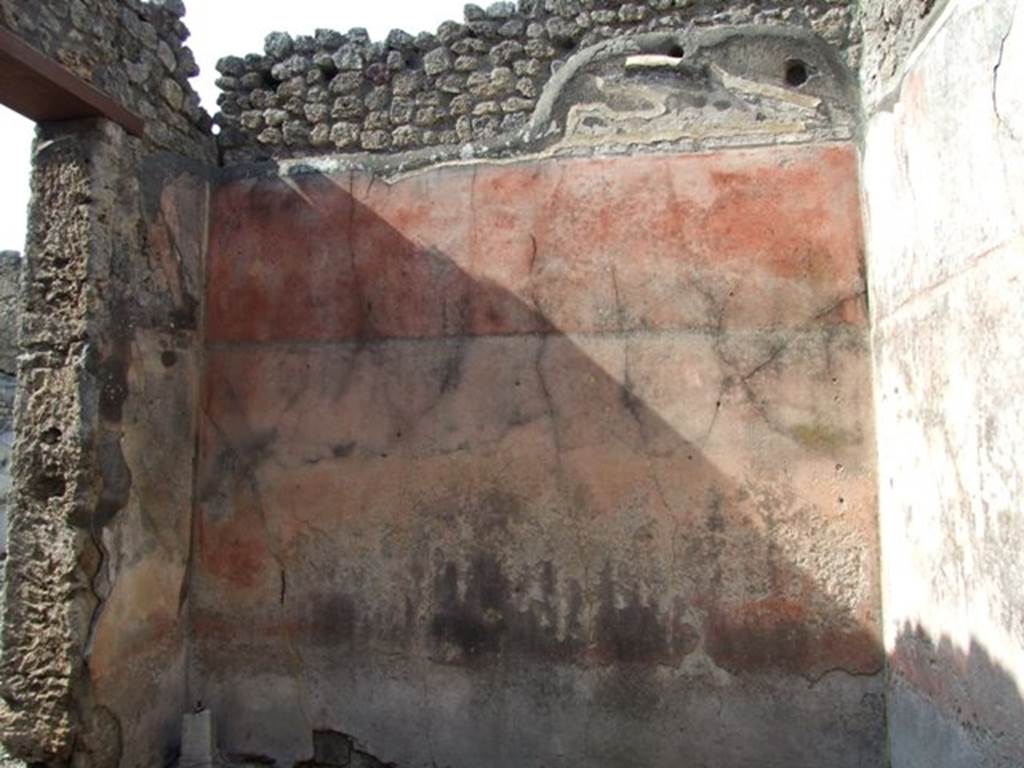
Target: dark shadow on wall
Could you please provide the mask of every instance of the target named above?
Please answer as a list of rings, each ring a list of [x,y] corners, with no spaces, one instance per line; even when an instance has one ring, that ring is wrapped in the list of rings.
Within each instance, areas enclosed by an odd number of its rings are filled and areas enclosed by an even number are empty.
[[[925,766],[956,768],[971,766],[991,766],[1002,768],[1024,765],[1024,693],[1009,672],[973,634],[966,651],[945,634],[936,641],[922,626],[906,622],[901,629],[890,657],[891,676],[890,703],[890,739],[894,768]]]
[[[853,466],[871,454],[862,438],[829,423],[794,430],[774,405],[787,365],[827,386],[838,381],[837,357],[867,358],[861,337],[841,324],[843,308],[860,294],[808,308],[807,321],[793,328],[766,316],[761,334],[728,307],[748,275],[722,276],[713,260],[676,276],[656,256],[617,276],[579,240],[519,231],[514,220],[465,221],[482,213],[471,189],[464,203],[409,198],[404,221],[390,221],[364,203],[373,180],[309,175],[231,183],[215,195],[195,564],[188,593],[195,640],[189,690],[217,711],[226,750],[289,762],[309,758],[312,732],[330,733],[400,764],[678,765],[681,753],[694,765],[881,766],[884,737],[879,673],[883,662],[871,583],[864,599],[842,602],[827,586],[836,575],[812,572],[805,563],[874,556],[874,533],[821,509],[788,480],[784,458],[758,479],[719,468],[732,454],[712,438],[715,429],[751,429],[765,443],[824,464]],[[402,232],[427,229],[486,263],[457,259]],[[550,227],[569,226],[581,236],[618,238],[552,212]],[[518,258],[499,284],[481,273]],[[686,438],[658,412],[698,427]],[[470,241],[488,226],[488,244]],[[668,298],[651,286],[672,284]],[[681,384],[688,373],[705,383]]]

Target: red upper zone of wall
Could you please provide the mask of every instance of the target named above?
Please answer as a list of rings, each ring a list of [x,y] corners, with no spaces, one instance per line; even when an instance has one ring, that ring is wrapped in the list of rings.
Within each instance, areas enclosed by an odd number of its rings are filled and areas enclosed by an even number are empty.
[[[555,332],[569,333],[747,328],[791,328],[823,323],[863,323],[862,239],[855,149],[847,145],[729,151],[712,155],[652,156],[471,165],[412,175],[390,184],[360,172],[235,181],[218,189],[212,203],[207,335],[209,341],[314,341]]]

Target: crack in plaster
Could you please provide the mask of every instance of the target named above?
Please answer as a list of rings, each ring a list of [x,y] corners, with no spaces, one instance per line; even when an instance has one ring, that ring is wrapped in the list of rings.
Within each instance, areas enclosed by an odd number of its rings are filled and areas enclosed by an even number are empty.
[[[998,92],[1000,69],[1003,63],[1006,45],[1015,25],[1019,3],[1015,3],[1010,21],[1005,33],[1001,37],[997,60],[993,68],[992,101],[993,109],[999,125],[1004,128],[1014,141],[1020,141],[1020,137],[1016,135],[1012,127],[1000,112],[999,106]]]
[[[255,462],[246,459],[234,445],[230,437],[204,404],[202,408],[204,416],[217,434],[221,443],[237,458],[240,472],[248,483],[254,498],[254,507],[262,527],[268,552],[278,568],[282,585],[279,600],[282,622],[285,629],[284,636],[289,651],[293,657],[294,664],[292,676],[296,686],[299,709],[307,725],[312,722],[308,693],[304,683],[306,672],[305,661],[293,634],[291,624],[284,612],[286,610],[284,602],[287,573],[283,556],[274,544],[275,540],[269,528],[258,481],[255,475]]]

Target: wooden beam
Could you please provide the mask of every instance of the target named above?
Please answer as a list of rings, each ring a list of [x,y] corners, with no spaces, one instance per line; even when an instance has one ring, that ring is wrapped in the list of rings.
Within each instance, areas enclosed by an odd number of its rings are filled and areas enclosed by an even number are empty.
[[[103,117],[117,123],[133,135],[142,137],[146,124],[142,118],[31,46],[6,29],[0,29],[0,102],[17,112],[38,122],[62,121],[92,117]]]

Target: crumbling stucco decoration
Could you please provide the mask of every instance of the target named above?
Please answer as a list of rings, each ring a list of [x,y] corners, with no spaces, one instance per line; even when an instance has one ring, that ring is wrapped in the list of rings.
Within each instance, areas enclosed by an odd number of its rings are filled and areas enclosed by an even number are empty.
[[[441,155],[473,143],[478,153],[491,145],[502,146],[525,132],[548,84],[585,51],[634,38],[662,37],[666,54],[679,46],[676,37],[749,24],[771,36],[771,27],[787,27],[812,33],[852,72],[859,56],[859,27],[855,24],[852,0],[814,0],[798,3],[781,0],[752,3],[694,2],[687,0],[646,0],[634,3],[611,0],[527,0],[518,4],[497,1],[485,9],[467,4],[463,21],[444,22],[435,33],[411,35],[396,29],[382,42],[372,42],[363,28],[343,33],[321,28],[313,35],[270,34],[263,53],[226,57],[218,63],[221,79],[220,145],[228,162],[337,153],[422,150]],[[755,80],[781,82],[785,71],[783,61],[762,61]]]
[[[813,35],[797,28],[769,28],[750,26],[677,35],[651,34],[618,38],[582,51],[571,59],[547,84],[523,136],[528,141],[560,140],[564,146],[690,142],[697,146],[744,142],[850,138],[854,130],[856,98],[852,78],[837,54]]]

